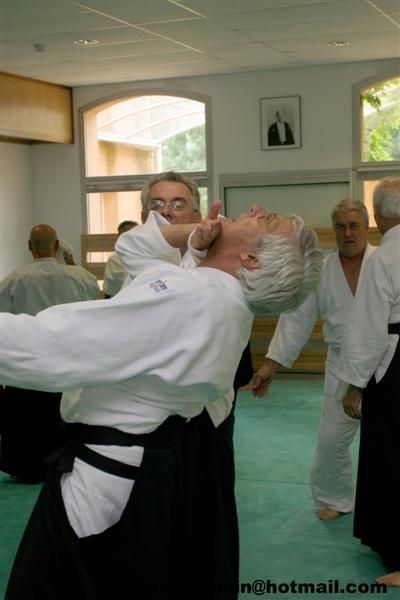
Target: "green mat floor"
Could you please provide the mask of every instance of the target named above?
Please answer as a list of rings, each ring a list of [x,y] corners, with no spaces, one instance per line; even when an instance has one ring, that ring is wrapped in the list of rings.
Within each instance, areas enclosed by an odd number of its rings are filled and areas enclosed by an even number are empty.
[[[383,570],[379,558],[352,537],[352,515],[347,515],[333,522],[321,522],[315,517],[308,484],[309,468],[319,419],[322,391],[322,379],[307,380],[294,378],[275,381],[266,399],[255,399],[247,392],[240,392],[236,412],[235,437],[236,463],[236,491],[239,514],[241,542],[241,587],[240,600],[248,600],[260,597],[271,599],[315,600],[319,598],[366,599],[384,598],[400,600],[400,589],[389,589],[385,594],[372,591],[368,587]],[[26,486],[14,482],[6,475],[0,473],[0,598],[3,598],[7,580],[17,546],[40,486]],[[315,584],[316,588],[301,588],[299,584]],[[357,440],[352,452],[356,462]],[[350,584],[349,591],[339,592]]]

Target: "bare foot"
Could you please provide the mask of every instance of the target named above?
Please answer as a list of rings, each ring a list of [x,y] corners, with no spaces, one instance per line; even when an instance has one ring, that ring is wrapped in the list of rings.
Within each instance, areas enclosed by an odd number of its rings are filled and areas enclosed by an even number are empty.
[[[325,508],[318,511],[317,510],[317,515],[320,520],[333,520],[339,517],[344,513],[329,508]]]
[[[390,573],[377,578],[376,579],[377,583],[384,584],[388,586],[400,587],[400,571],[397,571]]]

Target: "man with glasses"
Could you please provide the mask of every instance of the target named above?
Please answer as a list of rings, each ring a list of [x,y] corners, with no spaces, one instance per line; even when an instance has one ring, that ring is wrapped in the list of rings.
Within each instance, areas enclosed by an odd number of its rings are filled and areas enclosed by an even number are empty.
[[[234,406],[239,388],[249,383],[254,375],[249,342],[243,353],[235,375],[232,391],[220,399],[206,406],[201,414],[191,420],[186,429],[184,454],[188,473],[190,473],[191,480],[187,487],[192,487],[192,497],[191,501],[193,538],[195,542],[187,559],[192,570],[191,579],[195,581],[204,579],[208,581],[214,577],[223,577],[225,581],[236,582],[239,576],[239,553],[237,512],[234,492],[235,476],[233,438],[234,420]],[[150,210],[159,214],[159,223],[182,224],[201,221],[200,196],[196,182],[176,172],[166,172],[152,176],[142,189],[142,221],[146,220]],[[193,268],[201,256],[194,256],[183,248],[178,251],[171,248],[171,252],[175,252],[176,263],[186,268]],[[214,597],[209,590],[210,600]],[[213,544],[208,543],[210,539],[214,540]],[[218,572],[214,571],[218,564]]]
[[[200,204],[200,195],[198,187],[195,181],[176,172],[171,171],[154,175],[146,182],[141,192],[142,210],[142,222],[146,221],[149,211],[155,211],[163,217],[169,224],[180,224],[197,223],[201,221]],[[235,376],[234,385],[234,403],[239,388],[249,383],[253,375],[253,368],[249,343],[244,351]],[[190,257],[186,255],[186,248],[182,248],[180,252],[184,259],[182,266],[195,266]],[[233,434],[233,414],[230,424]]]
[[[142,222],[146,221],[150,209],[161,214],[170,224],[184,224],[197,222],[201,222],[200,203],[200,196],[197,184],[193,180],[175,172],[171,171],[155,175],[148,180],[144,186],[141,193],[142,209]]]
[[[195,541],[187,558],[192,570],[191,578],[195,581],[204,578],[208,581],[214,577],[215,565],[218,565],[217,577],[223,576],[225,581],[236,582],[239,576],[239,550],[237,513],[234,491],[235,475],[233,439],[234,419],[234,407],[239,388],[249,383],[254,375],[249,342],[243,353],[235,375],[232,391],[213,403],[206,405],[202,413],[191,420],[186,430],[184,455],[188,474],[192,477],[188,487],[192,487],[192,528]],[[182,224],[201,222],[199,190],[194,180],[175,172],[165,172],[154,176],[148,180],[142,190],[142,220],[146,221],[150,212],[158,214],[159,223]],[[186,252],[186,247],[179,250],[171,248],[170,252],[175,252],[175,262],[186,268],[193,268],[202,256]],[[210,539],[214,539],[213,545],[208,544]],[[209,590],[209,600],[213,598]]]

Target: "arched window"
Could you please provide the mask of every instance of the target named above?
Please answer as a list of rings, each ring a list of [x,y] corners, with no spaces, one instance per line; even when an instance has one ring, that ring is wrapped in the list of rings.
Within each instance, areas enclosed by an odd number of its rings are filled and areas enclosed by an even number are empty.
[[[140,191],[146,179],[152,174],[169,170],[178,171],[195,179],[200,189],[202,213],[207,211],[208,184],[207,119],[208,106],[207,100],[154,93],[150,95],[133,96],[103,101],[99,104],[82,109],[84,140],[84,184],[86,199],[87,233],[92,234],[104,234],[115,233],[120,222],[128,219],[141,222]]]
[[[397,74],[378,79],[374,78],[360,83],[353,89],[354,157],[354,195],[363,200],[369,211],[371,219],[371,225],[375,225],[372,207],[372,195],[374,187],[379,180],[386,176],[399,173],[400,163],[400,78]]]

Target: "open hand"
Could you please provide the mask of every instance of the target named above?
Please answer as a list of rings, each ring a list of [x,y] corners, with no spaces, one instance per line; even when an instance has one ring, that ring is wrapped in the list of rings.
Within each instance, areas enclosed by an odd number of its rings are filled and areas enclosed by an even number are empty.
[[[197,227],[194,232],[191,239],[192,247],[198,250],[203,250],[208,249],[221,232],[222,225],[219,216],[219,211],[222,204],[220,200],[216,200],[211,206],[208,214]]]

